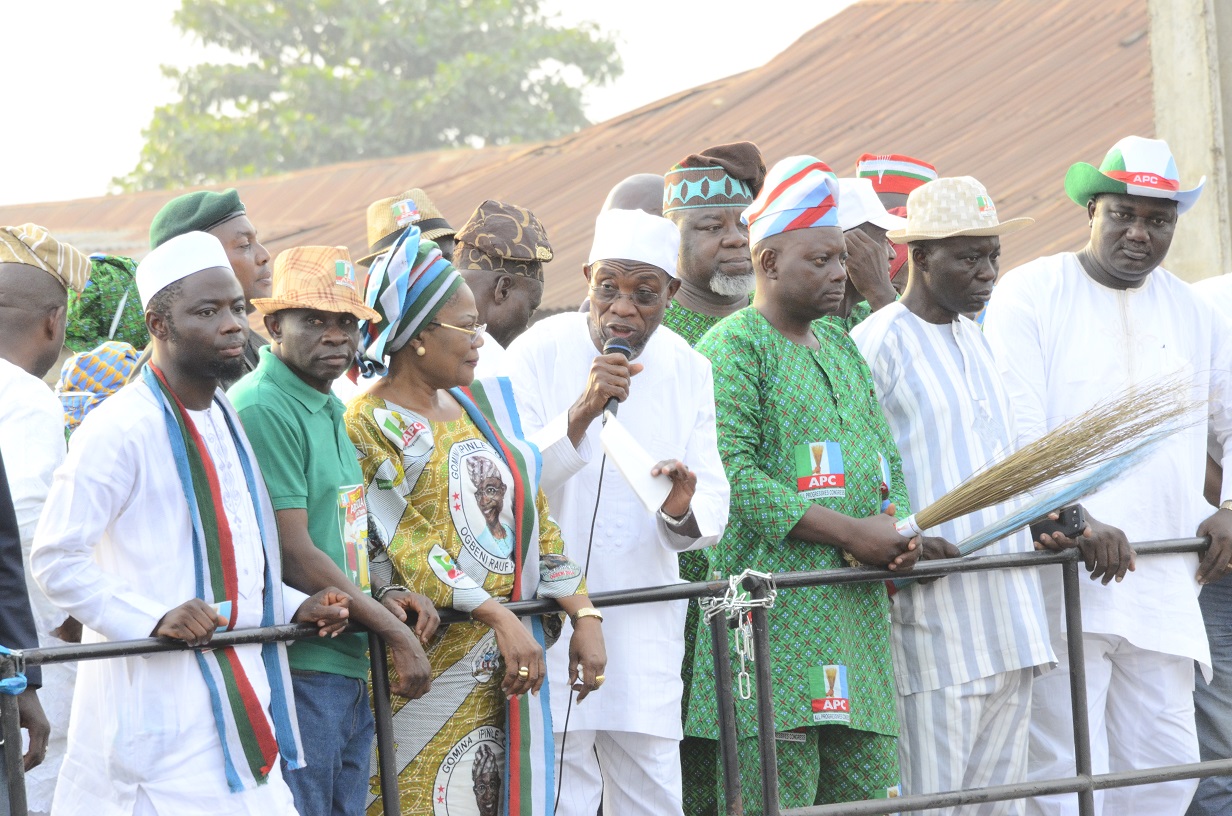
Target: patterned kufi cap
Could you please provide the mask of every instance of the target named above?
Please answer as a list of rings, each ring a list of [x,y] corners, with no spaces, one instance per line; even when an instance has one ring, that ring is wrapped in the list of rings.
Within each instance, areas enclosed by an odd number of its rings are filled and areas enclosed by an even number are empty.
[[[711,207],[747,207],[760,192],[766,177],[766,167],[758,147],[750,142],[738,142],[708,148],[700,153],[687,156],[669,170],[664,180],[663,212],[664,216],[675,210]]]
[[[913,190],[922,185],[937,178],[938,174],[934,166],[922,160],[899,154],[877,154],[865,153],[856,161],[856,177],[870,179],[877,193],[896,193],[907,195]]]
[[[0,263],[8,262],[28,265],[38,268],[55,278],[66,291],[71,290],[80,294],[89,280],[90,266],[88,256],[69,244],[58,241],[43,227],[30,223],[20,225],[0,227]]]
[[[784,232],[807,228],[838,227],[839,182],[828,165],[816,158],[809,156],[796,156],[780,160],[767,174],[765,185],[752,205],[745,210],[743,216],[750,229],[750,245],[755,245],[766,238]]]
[[[543,281],[543,263],[553,260],[554,254],[544,226],[532,212],[522,207],[492,200],[485,200],[456,235],[457,244],[454,254],[454,261],[458,269],[473,270],[502,271]]]
[[[360,368],[365,377],[385,373],[388,357],[400,350],[429,324],[463,283],[460,273],[446,260],[434,243],[420,240],[420,231],[416,225],[410,225],[387,252],[377,256],[370,269],[366,289],[366,304],[378,314],[380,320],[365,320],[360,322],[361,342]]]

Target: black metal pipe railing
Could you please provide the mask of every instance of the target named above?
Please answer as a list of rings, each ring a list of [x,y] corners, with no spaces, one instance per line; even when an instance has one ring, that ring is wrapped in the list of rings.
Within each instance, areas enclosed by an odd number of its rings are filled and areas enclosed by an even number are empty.
[[[1077,793],[1082,814],[1091,814],[1094,790],[1232,773],[1232,759],[1098,775],[1091,775],[1089,731],[1085,715],[1086,699],[1077,550],[963,558],[920,563],[910,573],[913,577],[926,578],[965,572],[1058,565],[1062,567],[1077,775],[1068,778],[943,793],[780,810],[774,736],[767,612],[763,607],[752,610],[763,797],[767,816],[824,816],[877,814],[1024,798],[1037,795]],[[0,677],[11,676],[26,666],[189,650],[184,642],[150,638],[130,641],[74,645],[14,651],[12,655],[0,655]],[[721,755],[728,814],[741,812],[734,708],[725,621],[717,616],[711,623],[720,715]],[[381,787],[386,816],[399,816],[385,650],[374,636],[371,651]],[[5,803],[10,814],[25,814],[24,784],[16,698],[0,693],[0,725],[7,792]],[[711,581],[592,594],[594,605],[603,607],[720,596],[728,589],[728,581]],[[777,590],[888,580],[901,575],[872,567],[781,573],[771,577]],[[209,648],[317,637],[317,628],[309,624],[291,624],[215,634]],[[1204,537],[1142,542],[1134,546],[1138,556],[1202,551],[1209,543]],[[555,600],[532,600],[506,604],[518,616],[561,611]],[[753,597],[764,597],[769,585],[762,579],[750,579]],[[469,620],[467,615],[448,610],[441,612],[442,624]]]

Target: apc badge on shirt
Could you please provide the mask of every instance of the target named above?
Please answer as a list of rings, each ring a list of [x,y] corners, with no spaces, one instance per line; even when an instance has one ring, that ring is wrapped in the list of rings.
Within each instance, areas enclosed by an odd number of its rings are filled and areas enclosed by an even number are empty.
[[[828,664],[821,666],[811,667],[808,674],[814,723],[851,723],[851,709],[847,676],[847,667],[843,665]]]
[[[845,472],[840,443],[827,441],[807,443],[795,446],[794,463],[798,494],[807,499],[838,498],[845,497]]]

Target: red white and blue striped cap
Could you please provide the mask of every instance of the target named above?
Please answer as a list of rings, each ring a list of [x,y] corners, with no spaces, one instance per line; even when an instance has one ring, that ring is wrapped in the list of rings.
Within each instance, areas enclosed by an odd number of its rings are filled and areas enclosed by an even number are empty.
[[[809,156],[795,156],[781,160],[770,169],[760,193],[742,215],[750,229],[750,244],[755,245],[766,238],[787,231],[810,228],[839,226],[838,212],[839,184],[836,176],[829,166],[817,158]]]

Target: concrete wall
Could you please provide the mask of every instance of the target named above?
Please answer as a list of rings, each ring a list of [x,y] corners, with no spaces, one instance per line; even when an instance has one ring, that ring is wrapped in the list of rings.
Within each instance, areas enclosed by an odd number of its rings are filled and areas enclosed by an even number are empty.
[[[1175,156],[1182,186],[1190,187],[1204,174],[1208,180],[1199,202],[1181,220],[1165,266],[1182,278],[1193,281],[1232,271],[1232,216],[1229,209],[1228,137],[1232,134],[1232,0],[1148,0],[1156,136],[1169,142]]]

